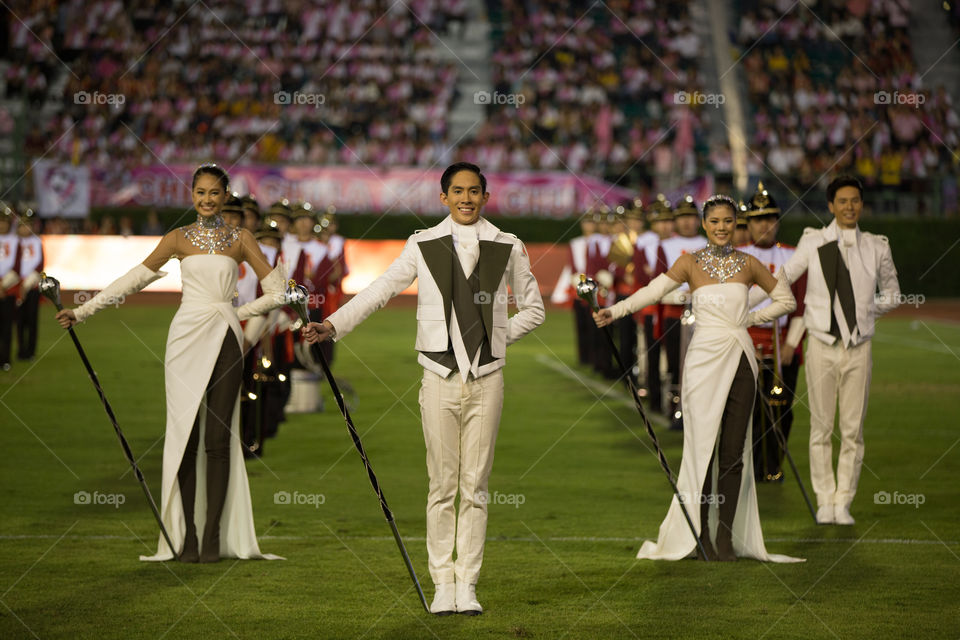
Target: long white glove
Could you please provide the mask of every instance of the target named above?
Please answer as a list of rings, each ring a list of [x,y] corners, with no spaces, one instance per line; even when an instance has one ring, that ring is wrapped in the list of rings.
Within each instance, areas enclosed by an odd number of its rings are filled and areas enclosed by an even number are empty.
[[[791,291],[790,286],[784,275],[777,277],[777,284],[769,295],[772,301],[771,304],[759,310],[750,312],[747,318],[747,325],[752,326],[769,322],[780,316],[791,312],[796,309],[796,301]]]
[[[245,342],[251,344],[256,344],[266,332],[268,328],[268,315],[260,315],[249,319],[244,327],[243,332]]]
[[[264,314],[275,308],[282,306],[285,301],[285,277],[286,268],[281,260],[274,269],[261,280],[261,287],[264,294],[252,301],[237,308],[237,315],[241,321]]]
[[[244,327],[244,337],[247,342],[251,344],[256,344],[265,336],[271,333],[278,325],[281,317],[287,319],[286,313],[278,309],[273,309],[265,314],[249,319]],[[289,326],[289,320],[287,320],[287,326]]]
[[[617,303],[609,308],[614,320],[618,319],[657,302],[665,295],[682,285],[665,274],[661,274],[647,285],[636,292],[629,297]]]
[[[101,291],[78,307],[74,311],[77,322],[82,322],[105,307],[118,305],[123,302],[125,297],[139,291],[151,283],[167,274],[161,271],[155,272],[141,263],[122,276],[111,283]]]

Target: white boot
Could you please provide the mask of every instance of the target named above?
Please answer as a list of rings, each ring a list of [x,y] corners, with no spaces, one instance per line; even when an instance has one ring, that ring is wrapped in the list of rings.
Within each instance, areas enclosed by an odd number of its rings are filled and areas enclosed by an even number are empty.
[[[816,515],[816,520],[818,524],[832,524],[836,522],[834,505],[830,504],[823,504],[818,507]]]
[[[458,613],[466,615],[480,615],[483,611],[482,607],[477,599],[474,584],[458,583],[456,585],[456,604]]]
[[[431,613],[442,616],[449,615],[456,613],[456,591],[454,583],[447,583],[435,585],[435,596],[430,608]]]
[[[850,513],[849,509],[846,505],[839,504],[835,505],[834,518],[834,523],[841,525],[851,525],[855,524],[855,520]]]

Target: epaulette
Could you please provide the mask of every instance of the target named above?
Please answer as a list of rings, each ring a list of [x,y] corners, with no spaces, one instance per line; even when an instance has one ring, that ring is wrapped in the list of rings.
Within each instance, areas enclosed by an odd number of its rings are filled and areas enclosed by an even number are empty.
[[[878,239],[887,244],[889,244],[889,240],[887,236],[885,235],[874,235],[874,237]]]

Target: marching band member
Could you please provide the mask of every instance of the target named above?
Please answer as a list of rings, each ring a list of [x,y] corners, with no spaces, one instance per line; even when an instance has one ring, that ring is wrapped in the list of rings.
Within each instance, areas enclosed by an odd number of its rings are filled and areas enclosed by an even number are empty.
[[[31,360],[35,355],[37,343],[38,311],[40,296],[39,290],[40,274],[44,268],[44,256],[41,238],[35,232],[35,222],[34,213],[31,208],[25,208],[19,219],[17,234],[19,238],[19,270],[20,282],[17,315],[18,360]]]
[[[784,453],[774,430],[774,422],[787,440],[793,420],[792,408],[802,356],[804,298],[806,277],[802,276],[791,288],[798,307],[789,314],[780,317],[776,324],[776,344],[774,340],[774,323],[767,323],[749,327],[748,331],[753,341],[760,370],[757,390],[758,396],[754,406],[753,453],[755,477],[758,482],[781,482],[783,477],[781,466]],[[753,242],[740,248],[744,253],[754,256],[774,274],[794,255],[795,248],[777,241],[781,211],[773,197],[760,182],[745,209],[748,227]],[[770,304],[769,299],[751,309],[756,311]]]
[[[807,344],[805,367],[811,418],[810,447],[811,478],[818,504],[817,523],[855,524],[850,509],[857,487],[864,454],[863,430],[872,371],[871,341],[877,317],[897,307],[900,300],[900,288],[887,237],[860,231],[858,222],[863,209],[863,188],[858,179],[843,174],[830,182],[826,191],[828,207],[834,219],[826,228],[806,228],[795,253],[779,271],[792,283],[807,273],[804,323],[811,337]],[[835,474],[832,459],[832,439],[839,404],[841,446]]]
[[[682,429],[682,411],[680,407],[680,375],[683,341],[681,319],[689,301],[689,287],[684,285],[664,298],[662,304],[663,330],[671,387],[671,400],[670,407],[671,429],[677,430]],[[663,255],[664,273],[682,256],[704,248],[708,241],[699,233],[700,223],[700,215],[692,196],[686,195],[673,212],[676,234],[660,242],[660,250]]]
[[[18,293],[17,285],[20,281],[19,268],[19,236],[11,231],[14,220],[14,211],[4,204],[0,202],[0,370],[8,372],[11,368],[11,354],[12,332],[16,311],[15,301]]]

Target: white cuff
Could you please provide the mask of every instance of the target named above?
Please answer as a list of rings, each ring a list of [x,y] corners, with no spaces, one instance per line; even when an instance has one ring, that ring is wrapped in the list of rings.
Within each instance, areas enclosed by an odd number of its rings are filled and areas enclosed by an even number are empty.
[[[21,290],[24,292],[30,291],[38,285],[41,279],[41,275],[35,269],[21,279]]]
[[[769,322],[796,309],[796,302],[790,288],[790,285],[782,274],[777,280],[777,284],[769,295],[772,301],[771,304],[759,310],[750,312],[747,318],[747,326],[752,326]]]
[[[11,270],[0,279],[0,286],[5,290],[10,288],[14,286],[18,283],[20,279],[18,273],[12,270]]]
[[[806,328],[805,323],[802,316],[796,316],[790,320],[788,327],[787,334],[783,345],[790,350],[795,350],[802,340],[803,334]]]
[[[274,269],[261,280],[263,295],[251,302],[237,308],[238,318],[242,321],[266,313],[275,308],[282,306],[285,302],[285,280],[284,276],[285,267],[281,260]]]

